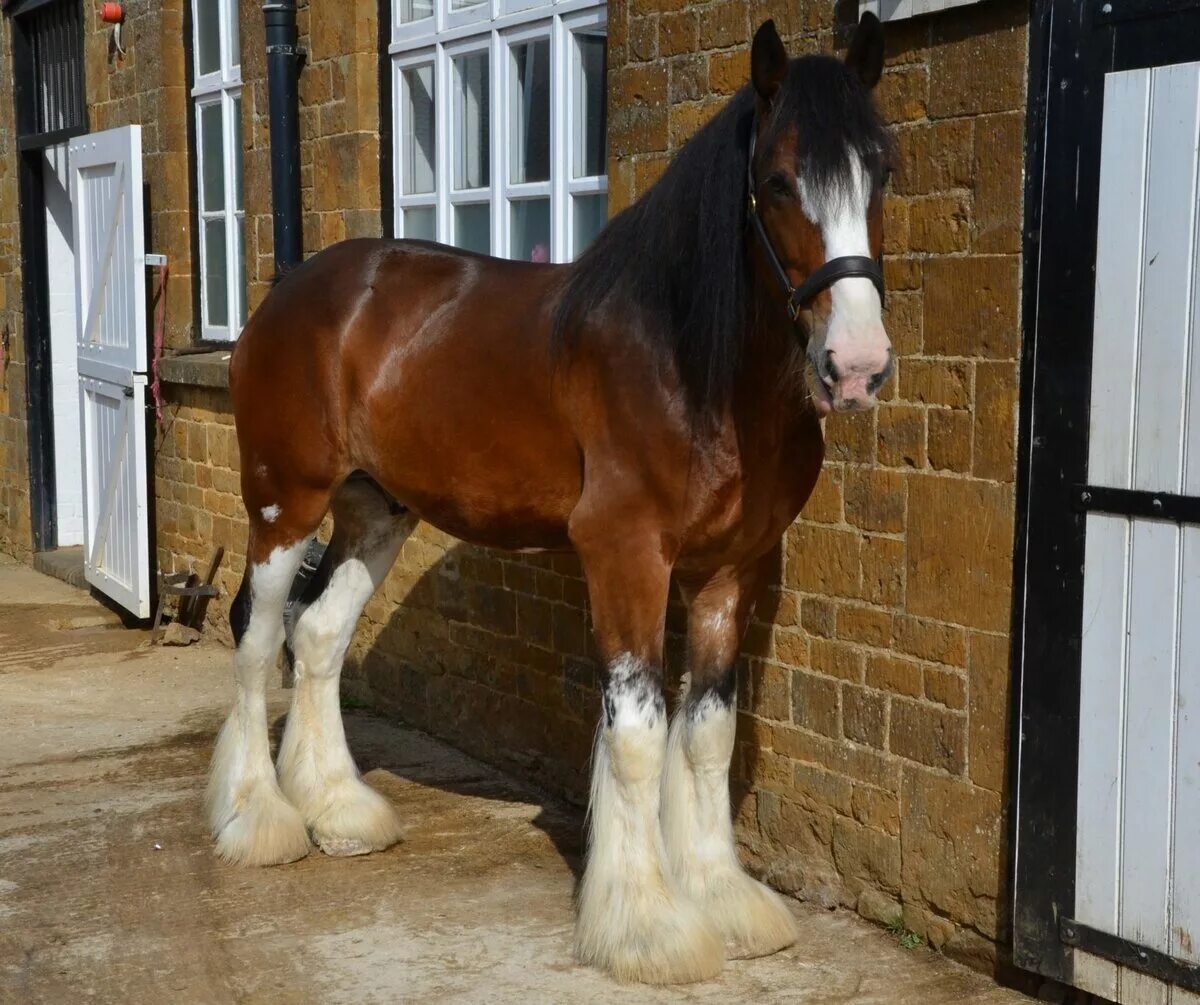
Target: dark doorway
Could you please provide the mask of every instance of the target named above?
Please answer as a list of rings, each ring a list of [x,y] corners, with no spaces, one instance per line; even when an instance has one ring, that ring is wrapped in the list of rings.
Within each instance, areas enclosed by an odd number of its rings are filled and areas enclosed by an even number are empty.
[[[47,237],[46,152],[88,131],[83,53],[83,7],[79,0],[19,0],[6,9],[12,28],[12,59],[17,146],[24,333],[26,357],[30,493],[34,551],[39,552],[57,548],[59,535],[53,399],[53,372],[51,346],[51,299]]]

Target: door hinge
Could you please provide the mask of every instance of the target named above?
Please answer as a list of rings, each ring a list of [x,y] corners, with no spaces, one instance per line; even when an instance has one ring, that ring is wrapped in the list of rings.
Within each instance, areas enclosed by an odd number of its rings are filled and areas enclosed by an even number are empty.
[[[1194,992],[1200,992],[1200,964],[1180,959],[1155,949],[1140,945],[1128,939],[1087,926],[1071,918],[1062,918],[1059,928],[1060,940],[1065,944],[1145,974],[1166,983]]]

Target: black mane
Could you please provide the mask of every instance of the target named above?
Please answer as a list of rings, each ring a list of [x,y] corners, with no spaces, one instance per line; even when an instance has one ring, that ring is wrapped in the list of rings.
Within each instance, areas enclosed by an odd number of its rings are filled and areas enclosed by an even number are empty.
[[[571,269],[553,320],[556,351],[569,351],[581,336],[587,316],[610,303],[621,314],[639,310],[648,323],[637,327],[671,352],[693,411],[709,412],[726,402],[737,374],[749,317],[749,271],[745,252],[747,163],[756,96],[748,84],[678,152],[660,179],[638,201],[616,216]],[[788,76],[772,105],[763,145],[772,147],[784,129],[794,124],[798,132],[799,174],[819,190],[839,186],[847,176],[848,150],[854,150],[876,172],[889,142],[866,90],[841,61],[827,56],[809,56],[791,61]]]

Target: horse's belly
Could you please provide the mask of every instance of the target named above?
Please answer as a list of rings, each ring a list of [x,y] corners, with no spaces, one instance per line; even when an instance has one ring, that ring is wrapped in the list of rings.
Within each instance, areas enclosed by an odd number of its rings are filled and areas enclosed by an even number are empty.
[[[548,409],[537,415],[531,414],[528,401],[524,409],[505,409],[481,392],[474,406],[468,407],[464,398],[434,394],[414,399],[410,408],[400,410],[407,418],[375,429],[369,454],[362,464],[389,492],[431,524],[456,537],[476,544],[511,549],[556,549],[569,547],[566,525],[580,495],[582,474],[578,451],[568,431]]]

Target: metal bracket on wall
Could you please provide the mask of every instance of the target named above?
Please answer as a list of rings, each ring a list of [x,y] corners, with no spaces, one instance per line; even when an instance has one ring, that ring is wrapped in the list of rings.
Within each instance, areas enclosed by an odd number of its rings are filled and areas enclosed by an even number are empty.
[[[266,49],[267,54],[277,53],[294,58],[296,62],[295,67],[297,75],[303,70],[307,61],[307,49],[301,46],[283,43],[267,44]]]
[[[1140,945],[1122,937],[1090,927],[1070,918],[1060,920],[1059,935],[1063,943],[1191,992],[1200,992],[1200,965],[1179,959],[1157,950]]]

